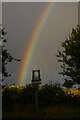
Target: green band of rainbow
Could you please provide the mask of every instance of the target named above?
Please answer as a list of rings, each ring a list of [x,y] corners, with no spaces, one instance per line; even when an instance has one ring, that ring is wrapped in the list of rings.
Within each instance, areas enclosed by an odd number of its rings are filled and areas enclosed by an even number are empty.
[[[20,70],[19,75],[19,77],[16,84],[19,85],[23,85],[25,80],[26,80],[27,71],[28,71],[31,59],[31,57],[33,53],[36,43],[37,42],[41,32],[44,27],[47,20],[49,16],[49,14],[50,14],[53,7],[53,4],[55,3],[47,3],[46,7],[44,8],[43,12],[38,21],[35,28],[34,29],[31,37],[29,41],[30,41],[23,57],[23,58]]]

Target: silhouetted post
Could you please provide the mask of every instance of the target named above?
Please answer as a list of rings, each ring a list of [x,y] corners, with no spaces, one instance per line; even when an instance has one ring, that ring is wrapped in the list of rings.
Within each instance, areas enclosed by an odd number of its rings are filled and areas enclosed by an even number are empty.
[[[32,85],[34,86],[35,90],[35,103],[36,111],[38,114],[38,88],[41,83],[40,72],[40,70],[33,70],[32,73]]]
[[[38,86],[35,86],[35,100],[36,112],[38,112]]]

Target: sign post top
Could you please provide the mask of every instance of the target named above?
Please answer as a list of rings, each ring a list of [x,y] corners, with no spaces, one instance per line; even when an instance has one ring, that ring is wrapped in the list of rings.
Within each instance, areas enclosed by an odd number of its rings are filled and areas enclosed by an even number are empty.
[[[40,73],[40,69],[36,70],[32,70],[32,85],[40,85],[41,83],[41,78]]]

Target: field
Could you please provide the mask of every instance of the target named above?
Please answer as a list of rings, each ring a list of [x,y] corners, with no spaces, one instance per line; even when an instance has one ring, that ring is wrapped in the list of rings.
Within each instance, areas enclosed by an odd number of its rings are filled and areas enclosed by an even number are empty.
[[[32,108],[27,109],[29,110],[21,111],[16,111],[15,109],[15,112],[7,112],[4,114],[3,112],[4,118],[16,119],[23,118],[27,119],[28,118],[37,118],[35,117],[40,118],[48,118],[61,119],[59,118],[63,119],[68,118],[73,118],[77,119],[78,118],[79,120],[80,116],[80,109],[78,108],[74,108],[63,106],[59,106],[61,107],[47,107],[40,109],[38,113],[35,113],[32,109]]]

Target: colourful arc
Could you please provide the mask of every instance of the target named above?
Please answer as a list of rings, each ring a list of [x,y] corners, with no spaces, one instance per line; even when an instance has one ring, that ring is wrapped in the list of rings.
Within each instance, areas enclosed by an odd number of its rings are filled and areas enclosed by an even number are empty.
[[[20,70],[18,79],[16,85],[23,85],[24,81],[25,81],[26,77],[29,67],[32,55],[36,45],[36,41],[37,42],[41,32],[44,27],[47,20],[50,14],[53,7],[53,3],[47,3],[46,7],[44,8],[43,13],[40,17],[38,22],[37,22],[36,26],[33,31],[32,36],[29,41],[30,41],[23,57],[23,58]]]

